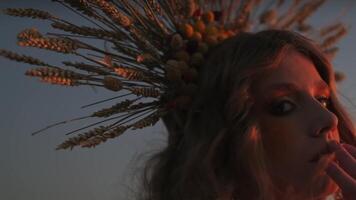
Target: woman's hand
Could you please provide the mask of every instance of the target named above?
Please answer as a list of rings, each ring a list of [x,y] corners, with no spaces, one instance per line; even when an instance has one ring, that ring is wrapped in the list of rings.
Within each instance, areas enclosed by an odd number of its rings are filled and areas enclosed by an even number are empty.
[[[335,153],[338,164],[334,161],[330,162],[327,168],[326,167],[326,172],[335,182],[341,188],[343,196],[345,200],[352,200],[356,198],[356,148],[351,145],[347,144],[339,144],[336,142],[331,142],[329,145],[331,150]]]

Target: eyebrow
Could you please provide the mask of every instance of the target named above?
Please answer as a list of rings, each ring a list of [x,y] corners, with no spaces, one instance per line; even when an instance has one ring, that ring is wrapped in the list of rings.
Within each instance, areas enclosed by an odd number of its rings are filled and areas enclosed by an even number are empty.
[[[270,91],[278,93],[295,93],[301,91],[301,89],[296,85],[292,83],[287,83],[287,82],[285,83],[277,83],[272,85],[267,88],[268,91]],[[315,84],[316,91],[325,92],[328,96],[330,93],[330,89],[328,85],[323,81],[319,81],[315,83]]]

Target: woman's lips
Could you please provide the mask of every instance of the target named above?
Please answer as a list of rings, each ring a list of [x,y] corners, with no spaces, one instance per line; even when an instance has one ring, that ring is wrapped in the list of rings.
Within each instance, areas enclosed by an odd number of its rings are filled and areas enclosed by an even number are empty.
[[[332,153],[333,152],[330,152],[329,148],[325,147],[327,148],[325,148],[322,150],[311,159],[310,158],[309,162],[317,162],[319,159]]]
[[[323,155],[319,154],[311,160],[308,162],[314,163],[318,162],[318,161],[326,156],[329,156],[325,154]]]

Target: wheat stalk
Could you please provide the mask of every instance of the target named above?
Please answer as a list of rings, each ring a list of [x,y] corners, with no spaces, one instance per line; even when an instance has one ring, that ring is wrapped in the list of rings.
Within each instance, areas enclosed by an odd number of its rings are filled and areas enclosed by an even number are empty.
[[[58,52],[67,54],[74,53],[79,47],[79,45],[72,40],[68,39],[60,38],[29,38],[25,40],[20,39],[22,40],[18,41],[18,46],[31,47],[35,47],[37,48],[50,50]]]
[[[95,5],[99,6],[102,11],[115,22],[119,25],[126,28],[132,25],[132,22],[130,18],[118,10],[116,6],[109,2],[104,0],[91,0],[90,2],[95,4]]]
[[[92,117],[108,117],[115,114],[122,112],[128,111],[129,110],[129,106],[133,103],[134,103],[135,100],[129,100],[127,99],[123,101],[116,104],[109,108],[107,108],[97,111],[92,114]]]
[[[334,44],[338,41],[348,33],[348,29],[347,31],[346,27],[340,27],[340,28],[337,32],[332,35],[325,38],[321,45],[322,48],[324,49],[328,48]]]
[[[51,19],[56,19],[56,17],[55,17],[49,13],[49,12],[36,9],[28,8],[25,9],[21,8],[7,8],[9,9],[5,9],[4,11],[7,15],[21,17],[28,17],[36,19],[46,19],[44,20]]]
[[[76,146],[87,147],[94,147],[101,143],[106,141],[108,139],[114,138],[124,133],[128,128],[127,126],[120,126],[115,128],[115,129],[108,131],[108,127],[101,126],[96,128],[92,130],[78,135],[74,137],[70,138],[61,144],[57,146],[56,150],[65,149],[69,149],[67,148],[74,149],[72,148]]]
[[[47,66],[51,67],[52,66],[36,58],[30,57],[32,56],[20,55],[18,54],[13,52],[1,49],[0,50],[0,56],[2,56],[11,60],[15,60],[15,61],[27,63],[32,65]]]

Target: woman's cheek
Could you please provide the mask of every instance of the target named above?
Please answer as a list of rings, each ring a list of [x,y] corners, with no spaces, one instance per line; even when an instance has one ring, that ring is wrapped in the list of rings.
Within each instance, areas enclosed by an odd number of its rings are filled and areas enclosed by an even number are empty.
[[[264,132],[263,137],[263,143],[267,152],[267,153],[271,160],[278,163],[282,163],[286,161],[287,159],[291,157],[291,149],[294,145],[293,144],[293,136],[294,135],[290,134],[293,130],[292,130],[287,126],[278,125],[274,126],[273,126]]]

